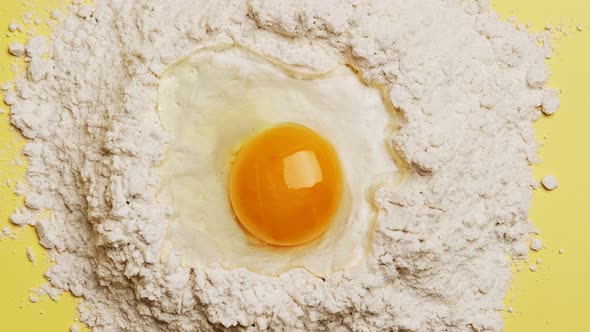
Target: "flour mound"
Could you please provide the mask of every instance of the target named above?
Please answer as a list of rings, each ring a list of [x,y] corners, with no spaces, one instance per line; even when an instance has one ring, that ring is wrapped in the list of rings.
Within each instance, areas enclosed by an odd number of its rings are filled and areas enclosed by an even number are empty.
[[[43,288],[48,294],[66,290],[81,298],[79,319],[97,331],[203,331],[232,327],[236,330],[324,331],[500,331],[503,326],[499,311],[511,277],[509,254],[525,246],[531,226],[527,218],[534,184],[529,165],[537,160],[531,123],[539,117],[544,101],[557,94],[543,87],[549,74],[544,62],[548,49],[537,46],[538,38],[501,21],[484,0],[363,1],[261,0],[196,1],[96,0],[94,6],[73,5],[74,14],[62,18],[47,46],[40,38],[28,43],[25,50],[30,60],[29,71],[15,81],[15,90],[7,92],[12,122],[29,139],[23,153],[29,158],[27,206],[15,213],[16,220],[35,225],[42,245],[49,249],[56,264],[45,273],[52,286]],[[199,48],[224,43],[237,43],[286,63],[324,70],[346,60],[354,64],[368,81],[383,85],[404,119],[390,143],[412,171],[402,188],[378,190],[376,198],[381,210],[372,253],[364,267],[333,274],[323,280],[299,268],[274,278],[239,269],[205,268],[187,269],[174,254],[160,262],[160,250],[172,207],[160,205],[154,198],[159,186],[158,168],[169,139],[160,124],[156,109],[159,76],[166,66]],[[41,209],[53,209],[51,218],[38,220],[36,216]]]

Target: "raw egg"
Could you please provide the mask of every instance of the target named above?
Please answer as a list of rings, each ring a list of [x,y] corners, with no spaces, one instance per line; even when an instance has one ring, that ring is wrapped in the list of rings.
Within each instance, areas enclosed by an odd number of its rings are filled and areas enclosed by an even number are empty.
[[[381,91],[364,84],[350,67],[336,63],[331,71],[321,72],[285,64],[258,54],[244,47],[223,46],[198,50],[168,67],[160,78],[158,111],[162,125],[170,136],[167,152],[160,166],[161,183],[158,200],[172,208],[162,252],[163,256],[180,255],[184,264],[210,267],[243,268],[259,273],[276,275],[294,268],[304,268],[317,275],[324,276],[365,262],[370,251],[378,212],[373,195],[376,184],[384,178],[399,179],[399,173],[387,143],[393,121],[391,106],[383,102]]]

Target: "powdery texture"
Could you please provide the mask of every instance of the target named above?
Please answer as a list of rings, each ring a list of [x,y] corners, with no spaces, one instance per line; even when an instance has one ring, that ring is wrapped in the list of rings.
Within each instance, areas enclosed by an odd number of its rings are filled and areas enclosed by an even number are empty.
[[[542,185],[548,190],[553,190],[557,188],[559,184],[558,180],[552,175],[546,175],[548,176],[544,176],[541,181]]]
[[[511,276],[508,253],[527,249],[528,213],[533,185],[529,164],[535,162],[536,147],[531,123],[539,116],[543,103],[557,94],[543,88],[549,73],[543,62],[548,50],[536,46],[537,37],[501,21],[485,1],[434,0],[412,1],[317,1],[309,0],[147,1],[97,0],[94,7],[73,5],[74,15],[65,17],[55,30],[49,50],[39,38],[25,44],[32,66],[5,98],[11,106],[12,122],[30,140],[23,152],[29,158],[27,206],[15,214],[15,222],[35,224],[42,245],[49,249],[56,264],[45,273],[52,286],[39,290],[53,295],[64,290],[84,298],[80,305],[81,320],[98,331],[202,331],[232,327],[236,330],[323,331],[500,331],[503,325],[499,312]],[[320,279],[300,268],[276,277],[219,268],[188,269],[180,266],[180,257],[171,256],[165,263],[158,258],[171,207],[159,205],[154,198],[159,185],[157,167],[166,149],[167,135],[161,128],[156,111],[158,76],[166,66],[202,46],[236,42],[284,62],[326,69],[345,59],[353,63],[367,80],[384,85],[404,120],[390,141],[412,170],[404,187],[380,190],[376,198],[382,211],[375,234],[374,249],[365,266]],[[50,219],[37,220],[36,213],[44,208],[54,210]]]

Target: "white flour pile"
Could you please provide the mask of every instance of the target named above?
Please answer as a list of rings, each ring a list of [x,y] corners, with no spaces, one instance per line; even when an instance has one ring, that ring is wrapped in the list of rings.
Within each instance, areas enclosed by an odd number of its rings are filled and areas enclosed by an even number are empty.
[[[501,305],[511,277],[509,255],[526,256],[529,230],[528,212],[534,183],[529,165],[535,161],[536,145],[531,124],[543,110],[552,113],[558,105],[555,91],[543,88],[549,74],[544,62],[548,49],[537,45],[537,37],[501,21],[485,1],[435,0],[408,1],[308,0],[147,1],[97,0],[93,6],[73,5],[74,15],[63,17],[50,42],[41,37],[32,38],[23,50],[14,45],[16,52],[31,59],[28,72],[15,81],[15,89],[8,92],[4,101],[11,105],[12,122],[30,140],[23,153],[29,158],[27,204],[11,218],[16,224],[35,224],[42,245],[49,249],[56,264],[46,274],[52,286],[44,288],[50,295],[65,290],[82,297],[79,319],[98,331],[199,331],[219,329],[297,331],[501,331]],[[413,172],[402,188],[380,190],[377,199],[383,213],[376,230],[373,253],[364,267],[335,274],[323,280],[303,270],[294,270],[278,277],[268,277],[240,269],[207,268],[191,269],[181,267],[177,256],[160,263],[159,255],[171,207],[159,205],[154,198],[159,185],[157,167],[166,149],[167,135],[162,129],[156,111],[158,77],[166,66],[202,46],[235,42],[284,62],[326,69],[348,57],[367,80],[385,85],[405,122],[390,140],[400,156],[410,164]],[[36,220],[41,209],[53,209],[52,218]]]

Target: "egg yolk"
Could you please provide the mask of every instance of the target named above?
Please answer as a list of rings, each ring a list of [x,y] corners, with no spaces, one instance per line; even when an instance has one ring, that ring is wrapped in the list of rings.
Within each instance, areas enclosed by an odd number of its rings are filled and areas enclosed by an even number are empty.
[[[297,124],[283,124],[263,131],[242,146],[233,162],[230,173],[229,194],[232,207],[237,218],[244,228],[261,241],[278,246],[294,246],[306,243],[322,234],[334,219],[342,199],[344,185],[342,172],[337,154],[331,144],[311,129]]]

